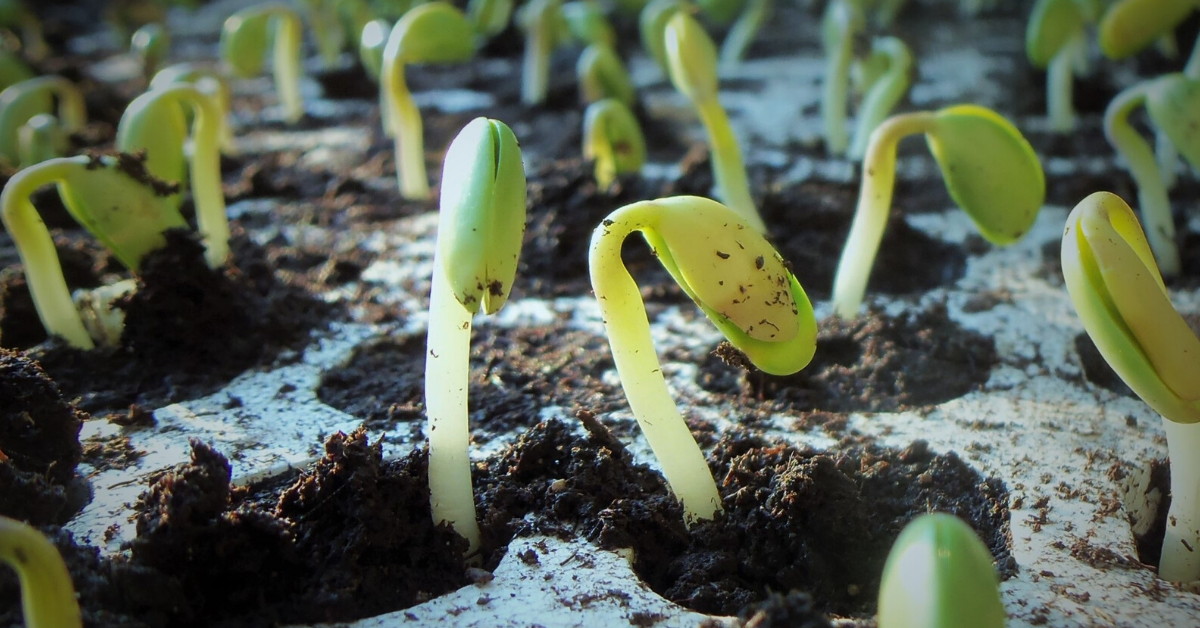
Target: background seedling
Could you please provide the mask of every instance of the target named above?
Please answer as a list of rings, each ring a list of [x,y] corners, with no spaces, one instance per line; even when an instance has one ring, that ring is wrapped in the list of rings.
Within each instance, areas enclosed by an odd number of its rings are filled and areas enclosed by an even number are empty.
[[[11,51],[0,49],[0,91],[12,85],[35,77],[36,75],[19,55]]]
[[[576,68],[582,100],[587,103],[593,103],[606,98],[612,98],[620,101],[627,106],[632,106],[636,97],[635,90],[625,66],[611,48],[603,44],[592,44],[587,47],[580,56]]]
[[[620,258],[623,241],[634,232],[641,232],[657,258],[686,293],[734,346],[765,372],[778,375],[794,373],[808,364],[815,350],[816,324],[809,299],[773,247],[750,225],[736,213],[718,203],[699,197],[682,196],[630,204],[611,213],[593,233],[589,255],[591,279],[620,379],[631,408],[675,496],[682,502],[688,520],[711,519],[721,510],[720,497],[703,456],[670,395],[656,355],[641,294]]]
[[[849,319],[857,316],[890,209],[895,178],[896,149],[900,139],[923,133],[941,171],[950,196],[972,219],[982,235],[991,242],[1002,245],[1014,242],[1024,235],[1032,225],[1044,201],[1045,179],[1040,163],[1031,146],[1012,124],[991,110],[974,105],[959,105],[932,112],[919,112],[892,116],[872,133],[863,164],[863,177],[857,206],[847,242],[836,272],[832,299],[835,315]]]
[[[381,91],[384,131],[394,138],[397,175],[401,194],[407,199],[427,199],[430,194],[425,165],[423,126],[420,114],[407,88],[404,76],[404,66],[411,63],[450,63],[467,61],[474,52],[474,35],[471,25],[460,11],[448,3],[439,1],[419,6],[410,11],[393,27],[385,47],[382,72]]]
[[[482,38],[489,38],[497,35],[505,29],[511,20],[514,7],[514,0],[468,0],[466,14],[477,34]]]
[[[130,45],[130,50],[140,61],[142,65],[144,78],[148,81],[152,78],[166,59],[170,49],[170,34],[161,23],[152,23],[141,27],[131,36]]]
[[[953,515],[944,513],[932,513],[919,516],[907,525],[895,542],[885,563],[879,595],[878,628],[1004,628],[1006,615],[1000,597],[998,583],[991,553],[969,525]]]
[[[15,167],[21,163],[19,140],[20,129],[36,116],[53,112],[53,101],[58,100],[57,117],[63,133],[71,133],[82,129],[86,123],[86,108],[83,96],[79,89],[67,79],[55,76],[33,78],[13,85],[0,92],[0,159]]]
[[[526,183],[520,150],[510,128],[498,121],[478,117],[466,126],[449,146],[445,160],[430,302],[425,379],[425,394],[428,419],[430,496],[434,522],[448,522],[469,541],[468,556],[479,549],[480,533],[476,518],[468,452],[469,436],[467,399],[471,321],[480,308],[489,315],[504,306],[514,280],[525,227]]]
[[[583,136],[583,152],[585,159],[594,160],[597,184],[602,189],[607,189],[618,175],[640,171],[646,160],[646,145],[640,126],[632,112],[620,100],[604,99],[591,104],[585,112]]]
[[[379,18],[366,23],[360,35],[359,44],[359,56],[360,62],[366,73],[373,80],[379,83],[382,70],[384,52],[387,40],[393,25],[387,19]]]
[[[246,78],[258,75],[262,70],[268,41],[274,40],[272,59],[275,86],[285,120],[294,123],[304,115],[304,104],[300,93],[301,61],[301,22],[297,13],[284,4],[270,3],[246,8],[230,16],[224,23],[220,45],[221,57],[230,67],[235,76]]]
[[[231,89],[224,75],[214,70],[187,63],[182,63],[169,66],[159,71],[150,82],[149,89],[162,89],[174,83],[186,83],[195,85],[198,89],[212,97],[220,112],[218,131],[221,151],[227,155],[236,153],[236,148],[228,120],[231,108]]]
[[[586,46],[597,44],[615,49],[617,42],[616,34],[599,3],[594,0],[574,0],[561,5],[561,11],[562,17],[572,38]]]
[[[1187,582],[1200,580],[1200,515],[1200,359],[1200,341],[1174,309],[1147,240],[1132,210],[1118,196],[1100,191],[1082,200],[1069,215],[1062,242],[1061,259],[1066,286],[1079,316],[1096,347],[1122,380],[1163,418],[1171,466],[1171,500],[1158,575],[1167,580]]]
[[[883,37],[875,40],[872,47],[872,57],[878,60],[877,64],[880,74],[871,81],[858,112],[856,126],[849,154],[852,159],[861,160],[865,155],[870,135],[902,99],[910,87],[913,68],[912,56],[906,44],[896,37]]]
[[[687,12],[695,10],[694,6],[685,0],[651,0],[639,14],[639,33],[643,49],[654,58],[665,74],[670,72],[665,45],[665,30],[667,24],[677,11],[683,10]]]
[[[20,166],[26,167],[61,156],[67,152],[69,144],[67,136],[59,121],[55,116],[48,114],[39,114],[32,117],[18,129],[18,151]]]
[[[522,102],[527,105],[537,105],[544,101],[548,90],[550,57],[556,47],[563,41],[567,28],[561,10],[560,0],[531,0],[517,11],[517,22],[526,35],[526,43],[523,66],[522,91]]]
[[[745,8],[731,28],[722,42],[719,55],[720,62],[723,67],[734,67],[740,62],[764,23],[770,18],[772,10],[772,0],[746,0]]]
[[[696,108],[708,135],[717,196],[760,234],[766,232],[766,227],[761,218],[751,195],[741,151],[726,114],[719,101],[715,45],[697,21],[685,12],[677,10],[667,23],[664,40],[671,80],[676,89],[688,97]]]
[[[1086,54],[1084,36],[1085,14],[1077,0],[1039,0],[1035,3],[1026,31],[1026,55],[1035,68],[1047,69],[1047,111],[1051,130],[1062,133],[1069,132],[1076,126],[1076,116],[1072,97],[1073,79],[1073,69],[1079,56]]]
[[[821,107],[827,151],[834,156],[844,154],[849,145],[849,136],[846,126],[847,99],[850,65],[853,58],[854,39],[864,28],[864,19],[861,7],[854,0],[830,0],[822,19],[821,34],[826,56],[826,69],[824,77]]]
[[[42,25],[38,17],[19,0],[1,0],[0,5],[0,27],[16,30],[20,35],[21,45],[29,59],[36,61],[43,59],[49,54],[50,50],[44,38]]]
[[[1173,31],[1183,20],[1200,6],[1195,0],[1121,0],[1108,7],[1100,21],[1098,35],[1101,51],[1110,59],[1122,59],[1143,50],[1161,37]],[[1185,73],[1195,78],[1200,78],[1200,40],[1198,40],[1186,65]]]
[[[27,628],[82,628],[81,614],[69,573],[56,547],[38,530],[21,522],[5,517],[0,517],[0,562],[6,563],[16,571],[20,585],[22,611]]]

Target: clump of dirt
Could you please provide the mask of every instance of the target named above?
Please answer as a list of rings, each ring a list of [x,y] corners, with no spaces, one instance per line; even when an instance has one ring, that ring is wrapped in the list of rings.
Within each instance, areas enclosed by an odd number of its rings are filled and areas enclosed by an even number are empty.
[[[0,514],[36,525],[65,523],[82,504],[81,498],[86,497],[86,488],[75,485],[75,470],[83,455],[79,435],[83,422],[89,417],[63,398],[58,388],[35,361],[18,352],[0,349]]]
[[[759,401],[779,410],[843,412],[888,412],[941,403],[973,391],[986,383],[997,357],[993,339],[962,327],[950,319],[944,304],[935,304],[928,309],[893,318],[876,309],[851,321],[832,317],[819,322],[816,352],[812,362],[797,374],[781,377],[769,375],[755,369],[741,353],[724,343],[702,361],[697,382],[708,391],[738,396],[739,401]]]
[[[246,369],[271,360],[290,347],[307,341],[309,331],[323,324],[332,313],[332,307],[312,297],[304,288],[278,281],[262,249],[235,229],[231,264],[219,270],[210,269],[203,258],[204,249],[193,233],[184,229],[166,232],[167,246],[146,256],[138,273],[138,290],[117,306],[124,308],[126,316],[121,347],[80,352],[55,340],[35,348],[33,354],[70,397],[78,396],[80,407],[91,412],[124,410],[133,404],[152,407],[207,394]]]
[[[470,421],[477,441],[521,427],[527,427],[536,421],[540,410],[550,405],[607,410],[622,402],[619,391],[601,381],[603,373],[614,366],[604,338],[557,324],[533,328],[476,327],[471,349],[471,378],[469,390]],[[392,430],[399,422],[424,421],[425,336],[411,336],[371,343],[357,349],[347,363],[324,374],[317,395],[324,403],[362,419],[372,429]]]

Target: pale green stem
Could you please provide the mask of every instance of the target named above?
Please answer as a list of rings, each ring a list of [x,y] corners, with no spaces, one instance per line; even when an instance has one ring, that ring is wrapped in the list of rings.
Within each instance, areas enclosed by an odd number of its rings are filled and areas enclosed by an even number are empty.
[[[1200,37],[1198,37],[1187,62],[1182,72],[1189,78],[1195,80],[1200,80]]]
[[[1165,580],[1176,582],[1190,582],[1200,580],[1200,423],[1192,424],[1177,423],[1164,417],[1170,463],[1170,475],[1171,503],[1167,518],[1167,525],[1162,547],[1159,575]]]
[[[548,27],[538,19],[531,27],[527,35],[526,45],[524,53],[522,87],[521,95],[523,103],[527,105],[536,105],[542,103],[547,96],[550,68],[550,57],[552,53],[551,36],[547,31]]]
[[[220,148],[222,115],[217,106],[215,98],[191,86],[181,86],[185,91],[180,92],[183,99],[193,107],[194,115],[193,147],[190,174],[198,231],[204,240],[206,248],[205,258],[210,268],[219,268],[225,265],[230,253],[229,243],[230,232],[220,172]]]
[[[1052,131],[1060,133],[1069,133],[1076,127],[1076,113],[1073,104],[1073,67],[1075,63],[1075,41],[1083,39],[1080,31],[1052,58],[1047,69],[1047,107],[1049,127]]]
[[[431,193],[426,172],[423,138],[423,124],[420,112],[407,89],[403,74],[403,66],[398,64],[391,71],[385,69],[384,89],[387,93],[387,111],[386,122],[391,125],[394,139],[394,158],[396,166],[397,178],[401,194],[405,199],[420,200],[429,198]]]
[[[711,100],[696,103],[700,118],[708,134],[711,151],[711,159],[717,195],[719,199],[760,233],[765,234],[767,230],[765,224],[759,214],[750,191],[746,170],[740,148],[726,114],[715,95]]]
[[[1155,154],[1162,177],[1164,187],[1169,191],[1174,188],[1177,183],[1177,174],[1176,170],[1178,159],[1178,153],[1174,144],[1168,136],[1160,130],[1155,130]]]
[[[16,246],[25,269],[26,279],[36,309],[43,325],[49,335],[62,337],[70,346],[85,350],[94,348],[94,343],[85,328],[72,300],[52,238],[37,210],[30,201],[30,196],[41,187],[65,179],[70,170],[86,167],[87,158],[61,158],[48,161],[20,171],[9,180],[0,194],[0,217]]]
[[[67,568],[56,547],[41,533],[26,524],[4,517],[0,517],[0,561],[11,565],[17,573],[20,585],[23,617],[27,628],[80,628],[82,623],[80,610]]]
[[[1162,275],[1170,277],[1179,274],[1181,266],[1179,253],[1175,238],[1175,230],[1169,198],[1151,146],[1129,123],[1128,118],[1133,110],[1144,104],[1146,96],[1146,83],[1128,89],[1118,94],[1109,104],[1104,119],[1105,133],[1109,141],[1129,165],[1132,176],[1138,188],[1138,197],[1145,234],[1157,261]]]
[[[295,123],[304,116],[304,105],[300,91],[300,75],[301,26],[299,18],[291,11],[275,14],[276,28],[274,35],[275,45],[273,65],[274,80],[284,118],[288,123]]]
[[[592,286],[598,301],[619,377],[632,411],[659,463],[672,492],[683,504],[687,520],[712,519],[721,509],[720,496],[704,457],[669,393],[653,344],[647,315],[638,287],[624,266],[621,257],[622,242],[634,231],[653,230],[656,225],[612,214],[602,233],[594,233],[589,258]]]
[[[838,46],[826,53],[829,54],[825,73],[821,106],[827,151],[833,155],[840,155],[846,152],[849,142],[849,135],[847,129],[847,98],[853,39],[848,28],[843,30],[843,35]]]
[[[832,302],[834,314],[846,320],[855,318],[862,303],[871,270],[888,220],[894,187],[897,145],[904,137],[929,132],[935,124],[935,114],[928,112],[916,112],[894,116],[883,122],[871,135],[862,169],[862,182],[857,206],[846,245],[842,253],[834,280]]]
[[[899,102],[909,88],[912,57],[906,45],[896,38],[886,37],[879,41],[876,47],[887,55],[888,65],[886,73],[873,83],[864,98],[858,113],[858,118],[852,144],[849,150],[849,157],[855,160],[861,160],[865,154],[871,133],[877,128]]]
[[[430,298],[425,379],[425,397],[428,421],[430,502],[435,523],[447,522],[469,542],[468,557],[478,551],[481,535],[476,516],[468,451],[469,442],[468,404],[470,343],[472,314],[456,299],[437,254],[435,252],[433,280]]]
[[[763,25],[772,13],[772,0],[749,0],[745,8],[726,36],[722,43],[719,54],[719,63],[726,68],[736,67],[742,59]]]

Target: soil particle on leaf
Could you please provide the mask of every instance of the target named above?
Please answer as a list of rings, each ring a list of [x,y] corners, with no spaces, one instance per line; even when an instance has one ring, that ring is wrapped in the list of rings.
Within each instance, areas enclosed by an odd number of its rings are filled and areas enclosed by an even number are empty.
[[[0,515],[22,520],[36,525],[65,522],[81,504],[72,502],[79,487],[74,487],[76,466],[83,456],[78,434],[87,415],[65,400],[57,387],[36,362],[21,353],[0,349]]]
[[[836,412],[888,412],[941,403],[969,393],[985,384],[997,359],[993,340],[950,321],[945,305],[936,304],[928,309],[893,318],[875,309],[851,321],[831,317],[819,322],[816,352],[812,363],[795,375],[780,377],[768,375],[740,362],[745,358],[735,351],[720,351],[707,357],[701,365],[698,383],[709,391],[739,396],[740,400],[758,400],[779,409]],[[732,354],[735,364],[726,364]]]

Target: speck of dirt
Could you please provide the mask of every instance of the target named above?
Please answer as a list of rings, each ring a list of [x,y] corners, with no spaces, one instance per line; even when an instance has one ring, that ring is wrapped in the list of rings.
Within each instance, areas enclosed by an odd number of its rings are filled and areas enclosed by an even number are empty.
[[[703,359],[697,382],[708,391],[738,396],[739,401],[758,401],[779,409],[834,412],[888,412],[941,403],[961,396],[984,385],[997,358],[993,339],[963,328],[949,318],[945,305],[935,304],[926,309],[893,318],[875,309],[851,321],[831,317],[819,322],[817,346],[813,361],[797,374],[781,377],[764,374],[725,349]]]
[[[833,628],[829,619],[817,611],[812,597],[806,593],[793,591],[785,595],[773,591],[764,601],[749,605],[738,614],[744,628]]]

